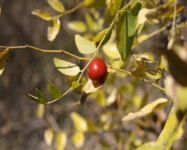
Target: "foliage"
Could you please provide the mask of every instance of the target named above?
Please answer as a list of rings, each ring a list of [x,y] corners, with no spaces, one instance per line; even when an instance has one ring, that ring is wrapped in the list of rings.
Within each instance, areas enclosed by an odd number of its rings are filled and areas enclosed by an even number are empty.
[[[49,22],[47,33],[47,37],[50,42],[54,41],[58,34],[62,23],[61,17],[75,11],[80,8],[88,9],[85,15],[85,21],[79,20],[70,20],[67,25],[69,29],[79,34],[75,34],[75,43],[78,50],[82,57],[75,55],[64,50],[45,50],[28,45],[17,47],[12,47],[0,46],[0,75],[2,74],[5,66],[9,59],[9,51],[18,48],[28,48],[45,53],[63,53],[81,61],[88,61],[82,69],[77,62],[75,63],[57,58],[53,58],[54,64],[59,71],[66,76],[70,87],[64,94],[53,83],[48,82],[49,93],[54,100],[48,101],[42,92],[35,88],[35,96],[27,94],[29,98],[39,103],[37,111],[38,119],[45,120],[44,115],[45,109],[44,104],[50,104],[59,100],[69,93],[74,92],[81,94],[79,101],[69,105],[72,106],[80,104],[83,105],[88,97],[94,98],[103,111],[96,123],[92,120],[87,119],[75,112],[70,113],[70,117],[74,126],[73,130],[70,134],[67,130],[57,129],[52,124],[44,131],[44,137],[46,144],[50,146],[55,139],[56,150],[64,150],[68,141],[68,136],[71,135],[74,146],[78,149],[84,146],[86,140],[85,135],[88,134],[94,135],[96,133],[107,131],[113,134],[120,147],[123,142],[123,137],[119,133],[115,131],[116,127],[123,128],[123,123],[135,119],[135,123],[137,127],[149,128],[152,119],[150,116],[165,106],[172,103],[172,107],[165,125],[156,142],[143,143],[146,141],[137,141],[133,144],[134,137],[132,131],[128,132],[130,136],[125,146],[126,149],[135,149],[140,150],[147,149],[152,150],[160,149],[167,150],[171,149],[175,141],[180,138],[183,134],[182,124],[184,123],[184,117],[187,110],[187,104],[186,100],[187,86],[186,72],[187,68],[187,59],[186,50],[181,41],[181,30],[184,26],[183,19],[177,26],[176,21],[176,16],[181,17],[180,12],[186,7],[173,0],[167,0],[162,6],[159,1],[148,1],[132,0],[126,3],[121,0],[112,0],[108,3],[104,0],[97,1],[95,0],[86,0],[81,2],[77,1],[77,6],[70,10],[66,10],[65,7],[60,0],[47,0],[48,4],[59,14],[52,17],[48,11],[36,9],[32,11],[32,14],[44,20]],[[105,82],[99,85],[94,85],[90,79],[86,82],[84,74],[90,62],[95,56],[102,57],[107,62],[108,72],[108,76]],[[155,57],[151,52],[145,51],[139,51],[137,55],[130,52],[141,44],[140,43],[165,30],[169,30],[167,47],[157,47],[159,52]],[[135,93],[137,86],[137,80],[140,80],[153,86],[165,93],[170,97],[170,99],[162,98],[156,99],[147,105],[147,99],[148,95],[146,92],[143,98]],[[164,26],[160,29],[149,34],[141,34],[147,24],[153,26],[161,20],[163,19],[164,24],[171,23],[166,27]],[[103,23],[103,19],[96,7],[101,7],[106,10],[104,18],[107,26]],[[123,79],[128,75],[136,79],[126,84],[123,83]],[[162,87],[158,84],[160,80],[164,80],[164,73],[168,73],[165,82],[166,86]],[[105,149],[110,149],[109,144],[101,140],[100,145]],[[120,85],[115,84],[117,79],[121,80]],[[101,47],[106,55],[102,56]],[[122,118],[120,114],[129,114]],[[106,90],[102,90],[103,86],[107,86]],[[110,109],[111,106],[120,111]],[[92,35],[89,38],[87,31]],[[132,110],[138,111],[135,113],[131,113]],[[129,64],[130,71],[127,70]],[[141,121],[140,117],[146,121]]]

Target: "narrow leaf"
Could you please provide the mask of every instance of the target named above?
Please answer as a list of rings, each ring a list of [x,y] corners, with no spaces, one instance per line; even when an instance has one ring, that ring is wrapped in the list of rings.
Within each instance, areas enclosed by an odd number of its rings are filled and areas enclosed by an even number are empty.
[[[44,137],[46,144],[50,146],[52,143],[52,142],[54,135],[52,128],[47,128],[49,129],[46,129],[44,133]]]
[[[41,18],[44,20],[49,21],[53,18],[51,16],[47,11],[43,10],[40,10],[36,9],[38,10],[34,10],[33,9],[32,14]]]
[[[0,75],[3,73],[4,69],[4,68],[9,60],[10,54],[9,53],[9,49],[5,49],[7,50],[0,50]]]
[[[45,109],[44,110],[44,105],[42,104],[38,104],[37,111],[36,111],[38,119],[39,118],[43,118]]]
[[[73,122],[74,126],[78,131],[82,132],[86,132],[88,129],[86,120],[81,116],[75,112],[72,112],[71,114],[71,118]]]
[[[74,76],[78,74],[80,71],[79,65],[78,67],[77,65],[63,60],[56,58],[52,59],[54,60],[54,63],[56,67],[57,67],[60,72],[66,75]]]
[[[47,1],[52,8],[61,13],[65,11],[64,5],[62,4],[60,0],[47,0]]]
[[[38,102],[43,104],[47,104],[48,102],[42,93],[37,89],[36,88],[35,93],[38,99]]]
[[[67,134],[64,132],[60,132],[58,133],[57,133],[55,137],[56,145],[56,150],[64,150],[67,143]]]
[[[75,134],[74,132],[72,139],[74,144],[77,149],[81,148],[83,146],[85,138],[84,140],[84,133],[80,132],[76,132]]]
[[[176,140],[180,138],[183,134],[182,123],[183,125],[184,119],[180,122],[179,121],[177,117],[176,112],[175,106],[173,106],[171,110],[168,118],[165,124],[164,128],[159,136],[157,140],[157,143],[164,146],[166,150],[172,149],[171,148],[172,146],[175,141]]]
[[[60,21],[58,17],[53,17],[49,24],[48,30],[48,34],[46,35],[48,35],[48,39],[49,41],[53,41],[56,37],[59,32],[60,28]]]
[[[85,54],[90,54],[96,51],[96,47],[94,43],[93,42],[88,40],[84,38],[79,35],[75,35],[75,42],[78,49],[80,53]]]
[[[94,32],[95,30],[96,32],[97,27],[96,29],[95,23],[90,14],[88,13],[86,13],[85,16],[85,20],[89,30]]]
[[[77,32],[82,33],[86,31],[87,29],[87,28],[84,22],[80,21],[72,21],[67,24],[68,28],[69,28],[74,31]]]
[[[49,82],[48,84],[48,88],[51,95],[54,99],[62,98],[63,96],[63,94],[61,92],[53,83]]]
[[[121,120],[125,121],[129,121],[134,119],[137,118],[141,117],[154,112],[160,109],[166,105],[170,103],[170,101],[168,101],[168,100],[164,98],[159,98],[161,99],[156,100],[153,102],[149,104],[148,104],[139,111],[135,113],[130,113]]]

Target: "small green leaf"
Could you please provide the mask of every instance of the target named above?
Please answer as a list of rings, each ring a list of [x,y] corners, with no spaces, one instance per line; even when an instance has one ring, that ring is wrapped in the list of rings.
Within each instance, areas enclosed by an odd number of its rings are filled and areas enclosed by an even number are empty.
[[[9,53],[9,49],[5,49],[7,50],[0,50],[0,75],[3,73],[4,69],[4,68],[9,60],[10,54]]]
[[[72,90],[76,89],[77,88],[82,84],[76,81],[73,81],[72,84]]]
[[[99,33],[93,40],[93,41],[95,44],[97,48],[105,35],[105,38],[102,43],[101,46],[108,42],[108,40],[109,40],[111,36],[112,30],[111,29],[113,28],[108,28],[104,30]],[[108,29],[109,31],[108,32],[107,31]],[[106,35],[106,31],[107,33],[107,34]]]
[[[64,150],[67,142],[67,134],[64,132],[60,132],[58,133],[57,133],[55,137],[56,145],[56,150]]]
[[[43,104],[47,104],[48,102],[42,93],[37,89],[36,88],[35,93],[38,99],[38,103],[39,102]]]
[[[83,146],[85,138],[84,140],[84,133],[80,132],[76,132],[75,134],[74,132],[72,139],[74,144],[77,149],[81,148]]]
[[[160,70],[146,70],[145,73],[145,75],[152,79],[156,80],[161,78],[162,76],[162,71]]]
[[[49,82],[48,84],[48,88],[51,95],[54,99],[62,98],[63,96],[63,94],[61,92],[53,83]]]
[[[49,24],[48,30],[48,34],[46,35],[48,35],[48,39],[49,41],[53,41],[56,37],[59,32],[60,28],[60,21],[58,17],[53,17]]]
[[[145,62],[149,63],[153,63],[154,61],[154,56],[149,52],[142,52],[138,54],[136,58],[136,60],[141,61],[142,59],[146,61]]]
[[[139,111],[135,113],[130,113],[121,120],[125,121],[129,121],[139,117],[141,117],[154,112],[160,109],[166,105],[170,103],[170,101],[168,101],[168,100],[164,98],[159,98],[161,99],[158,99],[153,102],[149,104],[148,104]]]
[[[87,24],[89,30],[94,32],[94,30],[95,32],[97,28],[96,27],[94,21],[89,13],[86,13],[85,16],[85,20]]]
[[[36,9],[38,10],[34,10],[33,9],[32,14],[41,18],[44,20],[49,21],[53,18],[51,16],[47,11],[43,10],[40,10]]]
[[[171,110],[168,118],[165,124],[164,128],[159,136],[157,140],[157,143],[164,146],[166,150],[172,149],[171,148],[172,146],[175,141],[181,137],[182,137],[182,136],[184,132],[182,128],[182,124],[184,123],[184,118],[186,117],[183,117],[183,119],[180,123],[177,117],[176,112],[175,106],[173,106]]]
[[[155,142],[148,142],[150,143],[146,143],[139,147],[140,148],[134,149],[137,150],[166,150],[164,146],[160,145]]]
[[[75,42],[78,49],[80,53],[85,54],[90,54],[96,51],[96,47],[94,43],[93,42],[88,40],[84,38],[79,35],[75,35]]]
[[[36,111],[38,119],[39,118],[43,118],[44,112],[45,111],[44,106],[43,104],[38,104],[37,111]]]
[[[90,8],[95,7],[93,8],[103,6],[105,4],[105,0],[98,0],[100,1],[96,0],[86,0],[84,4],[85,7]]]
[[[49,103],[47,101],[43,101],[39,100],[39,98],[34,96],[30,94],[26,94],[28,97],[36,102],[44,104],[45,104]]]
[[[75,127],[77,131],[84,132],[86,132],[88,129],[86,120],[81,116],[75,112],[72,112],[71,114],[71,118],[73,122],[74,126]]]
[[[115,43],[108,43],[104,45],[103,48],[104,53],[109,57],[113,59],[119,59],[121,57],[119,52]]]
[[[122,6],[123,6],[124,2],[123,0],[111,0],[111,1],[107,6],[107,11],[111,16],[115,16]]]
[[[68,28],[69,28],[74,31],[77,32],[82,33],[86,31],[87,29],[87,28],[84,22],[80,21],[72,21],[67,24]]]
[[[64,5],[62,4],[60,0],[47,0],[47,1],[52,8],[61,13],[65,11]]]
[[[47,128],[44,133],[44,138],[47,145],[49,146],[53,143],[52,142],[54,135],[52,128]]]
[[[80,71],[79,65],[78,67],[77,65],[63,60],[56,58],[54,58],[54,63],[56,67],[57,67],[60,72],[66,75],[74,76],[77,75]]]

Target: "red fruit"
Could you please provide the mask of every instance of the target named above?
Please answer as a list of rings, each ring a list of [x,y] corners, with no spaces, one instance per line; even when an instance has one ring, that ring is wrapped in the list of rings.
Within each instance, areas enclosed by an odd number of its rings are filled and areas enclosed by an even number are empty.
[[[107,76],[107,67],[105,63],[102,59],[98,58],[94,58],[90,63],[88,67],[88,75],[90,79],[91,79],[94,84],[100,84],[104,83],[105,80]]]

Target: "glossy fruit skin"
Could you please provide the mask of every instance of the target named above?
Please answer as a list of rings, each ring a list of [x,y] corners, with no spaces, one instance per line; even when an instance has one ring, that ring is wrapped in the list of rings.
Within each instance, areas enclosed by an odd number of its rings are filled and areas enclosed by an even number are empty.
[[[94,84],[100,84],[104,83],[105,80],[107,76],[107,67],[105,63],[102,59],[98,58],[94,58],[90,63],[88,67],[88,75],[90,79],[91,79]]]

